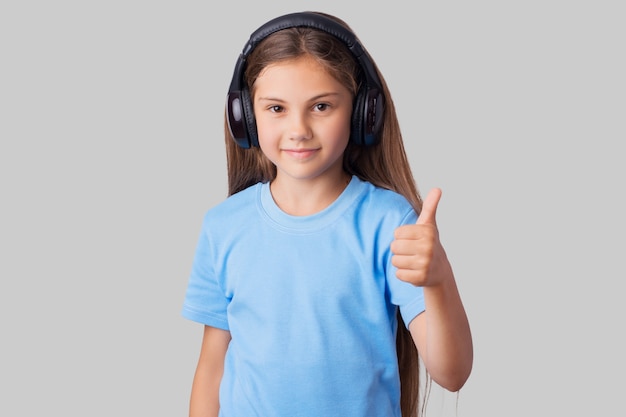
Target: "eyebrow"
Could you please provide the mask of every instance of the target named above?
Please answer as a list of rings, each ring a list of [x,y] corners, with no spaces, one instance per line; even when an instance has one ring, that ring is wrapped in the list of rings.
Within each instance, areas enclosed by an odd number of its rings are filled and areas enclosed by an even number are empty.
[[[307,101],[315,101],[333,96],[339,96],[340,94],[341,93],[333,92],[330,92],[326,93],[322,93],[312,97]],[[258,100],[270,101],[283,102],[286,100],[282,100],[284,99],[269,96],[265,97],[258,97]]]

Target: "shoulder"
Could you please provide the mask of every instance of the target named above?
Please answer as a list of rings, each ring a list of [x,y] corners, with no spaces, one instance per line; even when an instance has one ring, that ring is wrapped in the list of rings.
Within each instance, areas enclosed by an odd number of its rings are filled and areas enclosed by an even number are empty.
[[[223,201],[207,210],[204,217],[204,223],[205,227],[210,226],[213,228],[219,228],[220,225],[229,224],[233,224],[253,215],[258,206],[260,188],[262,184],[258,183],[228,197]]]
[[[379,203],[387,205],[391,207],[410,208],[410,204],[406,198],[402,195],[394,191],[376,186],[370,183],[365,183],[368,184],[369,192],[373,199],[376,199]]]
[[[394,191],[380,187],[366,181],[359,180],[361,189],[358,210],[372,220],[377,218],[387,222],[398,224],[414,221],[416,217],[415,211],[407,199],[402,195]]]

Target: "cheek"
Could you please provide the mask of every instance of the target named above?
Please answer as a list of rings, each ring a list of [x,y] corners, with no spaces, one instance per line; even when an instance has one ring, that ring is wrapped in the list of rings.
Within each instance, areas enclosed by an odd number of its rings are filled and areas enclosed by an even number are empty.
[[[273,141],[277,134],[275,125],[272,124],[262,118],[258,119],[259,118],[255,119],[257,135],[259,142],[266,142]]]
[[[328,137],[333,137],[338,143],[342,144],[347,145],[350,135],[351,125],[351,121],[349,117],[347,118],[342,118],[335,123],[328,126],[326,132],[325,132]]]
[[[257,133],[260,137],[261,132],[265,132],[268,131],[268,125],[267,120],[264,120],[264,115],[258,108],[257,110],[257,106],[253,106],[253,117],[255,128],[256,126]]]
[[[270,123],[261,121],[257,121],[256,125],[257,131],[257,138],[259,146],[262,152],[268,159],[274,163],[276,162],[277,151],[280,141],[280,134],[276,132],[276,128]]]

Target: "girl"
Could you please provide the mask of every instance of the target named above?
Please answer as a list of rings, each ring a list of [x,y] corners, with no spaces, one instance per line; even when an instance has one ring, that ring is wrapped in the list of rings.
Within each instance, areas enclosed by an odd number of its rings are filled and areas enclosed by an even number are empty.
[[[252,34],[236,65],[227,100],[226,128],[229,198],[206,212],[182,311],[184,317],[204,324],[204,333],[190,400],[190,416],[252,417],[337,416],[347,417],[416,416],[419,384],[418,351],[429,378],[450,391],[458,391],[468,379],[474,359],[470,329],[449,261],[439,240],[435,215],[441,192],[433,189],[422,204],[407,161],[393,103],[386,85],[374,62],[345,22],[327,14],[309,12],[284,15],[265,24]]]

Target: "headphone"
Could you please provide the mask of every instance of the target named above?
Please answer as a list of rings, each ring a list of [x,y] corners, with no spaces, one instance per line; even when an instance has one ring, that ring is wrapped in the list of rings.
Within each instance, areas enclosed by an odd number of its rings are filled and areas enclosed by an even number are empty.
[[[365,79],[356,95],[353,108],[351,124],[351,142],[359,145],[370,146],[376,144],[378,134],[382,125],[384,109],[384,99],[382,85],[376,71],[373,63],[354,33],[339,23],[328,17],[312,12],[301,12],[288,14],[275,18],[262,25],[252,33],[237,60],[232,80],[228,91],[226,104],[227,124],[231,135],[237,144],[243,148],[258,147],[258,137],[250,94],[243,79],[247,58],[257,45],[268,36],[283,29],[295,27],[305,27],[317,29],[332,35],[346,45],[361,67]]]

